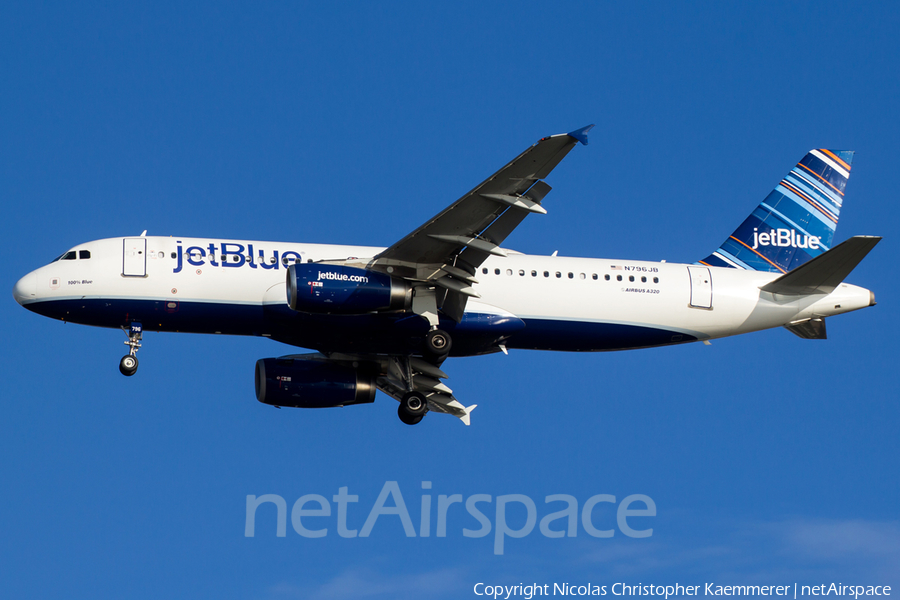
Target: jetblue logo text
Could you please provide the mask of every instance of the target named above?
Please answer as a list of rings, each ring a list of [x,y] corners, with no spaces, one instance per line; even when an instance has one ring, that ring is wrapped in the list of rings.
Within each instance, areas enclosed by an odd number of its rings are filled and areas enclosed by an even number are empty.
[[[798,235],[795,230],[778,228],[766,233],[760,233],[754,228],[753,244],[752,249],[756,249],[762,246],[787,247],[810,249],[821,249],[821,239],[819,236],[803,235]]]
[[[332,272],[320,272],[318,274],[318,280],[345,281],[349,282],[368,283],[368,277],[364,276],[354,276]]]
[[[205,246],[190,246],[183,249],[181,242],[177,242],[175,258],[177,263],[172,273],[178,273],[182,271],[185,261],[189,266],[199,267],[205,265],[230,268],[245,267],[255,269],[278,270],[280,265],[286,265],[302,262],[301,254],[295,251],[282,251],[276,250],[254,249],[253,243],[245,245],[231,242],[211,243]]]
[[[447,537],[448,532],[470,538],[483,538],[493,534],[493,554],[503,555],[507,538],[523,538],[533,533],[536,527],[543,536],[550,538],[577,537],[580,528],[588,536],[598,538],[613,538],[617,531],[630,538],[649,538],[654,530],[648,526],[647,518],[656,516],[656,505],[650,497],[642,494],[629,495],[619,501],[611,494],[600,494],[592,496],[579,505],[578,498],[565,494],[546,495],[541,506],[527,495],[513,494],[494,496],[487,494],[474,494],[464,498],[462,494],[440,494],[422,493],[418,503],[418,530],[408,507],[397,481],[386,481],[370,509],[359,510],[360,496],[348,493],[349,487],[342,487],[330,499],[320,494],[305,494],[295,501],[290,509],[290,522],[295,532],[305,538],[324,538],[333,530],[342,538],[369,537],[380,521],[380,529],[401,528],[407,537],[432,537]],[[258,511],[266,531],[280,537],[287,536],[288,504],[281,495],[266,494],[261,496],[251,495],[246,496],[245,537],[256,537]],[[422,490],[432,490],[432,482],[422,481]]]

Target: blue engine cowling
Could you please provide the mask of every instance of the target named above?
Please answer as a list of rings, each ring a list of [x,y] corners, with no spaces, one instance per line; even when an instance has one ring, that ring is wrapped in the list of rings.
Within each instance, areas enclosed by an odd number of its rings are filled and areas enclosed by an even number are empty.
[[[358,367],[332,362],[316,356],[311,357],[271,358],[257,360],[255,382],[257,399],[263,403],[276,406],[304,408],[325,408],[373,402],[376,394],[375,369],[366,370],[365,365]]]
[[[290,265],[287,272],[287,302],[292,310],[309,313],[360,314],[381,311],[407,309],[411,302],[411,289],[408,283],[385,274],[364,269],[337,265],[307,263]]]

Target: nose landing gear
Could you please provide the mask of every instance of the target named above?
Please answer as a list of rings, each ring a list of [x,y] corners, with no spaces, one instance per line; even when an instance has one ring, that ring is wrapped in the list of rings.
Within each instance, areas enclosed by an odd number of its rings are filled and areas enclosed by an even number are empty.
[[[128,341],[124,342],[130,349],[129,354],[125,356],[120,360],[119,369],[122,374],[130,377],[136,373],[138,366],[138,361],[136,357],[136,351],[141,347],[142,332],[142,328],[141,324],[136,322],[131,324],[130,331],[126,331],[124,327],[122,328],[128,336]]]
[[[119,369],[122,374],[126,376],[131,376],[135,374],[137,370],[138,366],[138,361],[136,356],[130,355],[125,355],[120,361],[119,365]]]

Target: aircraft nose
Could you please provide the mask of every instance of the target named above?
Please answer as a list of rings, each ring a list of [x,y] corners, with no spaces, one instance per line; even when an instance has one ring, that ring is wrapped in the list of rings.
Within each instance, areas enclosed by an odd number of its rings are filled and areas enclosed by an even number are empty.
[[[37,278],[34,272],[32,272],[19,279],[13,288],[13,295],[16,301],[21,305],[23,305],[27,302],[35,299],[37,288]]]

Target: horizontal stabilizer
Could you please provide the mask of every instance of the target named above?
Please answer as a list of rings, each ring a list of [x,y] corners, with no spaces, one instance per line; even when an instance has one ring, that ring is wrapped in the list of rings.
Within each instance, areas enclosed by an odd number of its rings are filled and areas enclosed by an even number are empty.
[[[826,252],[812,259],[762,287],[763,291],[775,294],[792,295],[829,294],[840,284],[882,238],[877,236],[855,236]]]
[[[825,320],[821,318],[813,318],[785,325],[785,328],[801,338],[808,339],[827,339]]]

